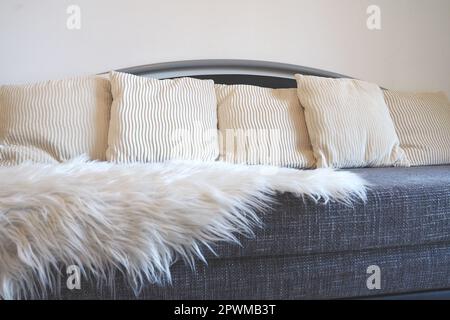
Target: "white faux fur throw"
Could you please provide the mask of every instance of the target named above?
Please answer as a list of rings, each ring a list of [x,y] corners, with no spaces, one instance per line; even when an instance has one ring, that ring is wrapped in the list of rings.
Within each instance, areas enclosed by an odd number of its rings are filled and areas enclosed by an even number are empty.
[[[276,192],[290,192],[301,197],[305,196],[324,201],[334,200],[349,203],[356,198],[365,199],[365,182],[353,173],[323,169],[303,171],[299,170],[257,166],[244,166],[221,163],[168,162],[161,164],[142,164],[122,165],[78,160],[58,165],[30,164],[0,168],[0,298],[42,297],[56,285],[56,271],[60,265],[78,265],[83,273],[93,275],[97,281],[109,279],[115,270],[121,270],[136,291],[146,281],[160,284],[170,280],[170,266],[177,259],[183,259],[192,266],[196,257],[204,260],[201,248],[203,244],[207,247],[217,241],[236,241],[236,234],[251,235],[253,227],[257,226],[261,220],[257,213],[265,210]]]

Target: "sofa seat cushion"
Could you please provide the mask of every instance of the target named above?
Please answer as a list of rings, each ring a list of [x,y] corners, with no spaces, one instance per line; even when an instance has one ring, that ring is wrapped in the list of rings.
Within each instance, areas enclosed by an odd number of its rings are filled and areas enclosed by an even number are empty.
[[[359,174],[372,184],[367,203],[357,202],[351,207],[339,203],[317,204],[308,199],[297,198],[291,194],[279,194],[277,201],[263,217],[265,228],[257,230],[253,239],[240,238],[242,246],[225,243],[221,243],[215,247],[217,256],[211,255],[210,259],[216,258],[283,255],[296,255],[337,252],[407,246],[411,246],[442,242],[450,242],[450,165],[437,166],[402,168],[371,168],[350,170]]]

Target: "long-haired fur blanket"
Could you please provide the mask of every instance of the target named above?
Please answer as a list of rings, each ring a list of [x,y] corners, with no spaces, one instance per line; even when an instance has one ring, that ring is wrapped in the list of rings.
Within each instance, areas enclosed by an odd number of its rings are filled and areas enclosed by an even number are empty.
[[[365,199],[365,182],[353,173],[323,169],[305,171],[257,166],[244,166],[219,163],[168,162],[161,164],[143,164],[119,165],[108,163],[88,162],[82,158],[65,164],[49,165],[28,163],[17,166],[0,168],[0,297],[5,298],[41,297],[56,284],[58,265],[78,265],[84,274],[90,274],[98,281],[108,279],[115,270],[123,272],[133,288],[138,290],[143,282],[161,283],[170,280],[170,266],[177,259],[182,259],[192,265],[195,258],[203,259],[201,248],[217,241],[236,241],[236,234],[252,235],[252,228],[260,224],[260,217],[255,213],[264,210],[276,192],[290,192],[302,197],[310,197],[316,200],[351,202],[354,198]]]

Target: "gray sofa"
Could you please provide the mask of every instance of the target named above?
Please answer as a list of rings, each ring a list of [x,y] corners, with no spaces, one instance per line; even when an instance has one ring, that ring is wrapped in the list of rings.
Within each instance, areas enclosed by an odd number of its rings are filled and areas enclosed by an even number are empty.
[[[445,289],[450,287],[450,166],[352,169],[364,177],[372,184],[367,203],[357,202],[351,207],[338,203],[316,204],[307,199],[297,198],[290,194],[279,194],[276,202],[264,216],[265,228],[256,231],[255,237],[251,239],[241,238],[241,246],[223,243],[216,245],[216,256],[211,253],[207,256],[208,265],[198,261],[195,271],[181,262],[175,263],[172,268],[173,282],[162,286],[147,283],[137,298],[120,276],[111,284],[101,286],[85,280],[80,290],[69,290],[62,286],[60,292],[54,292],[50,298],[79,299],[115,298],[121,299],[308,299],[382,297],[420,292],[413,297],[427,297],[427,292],[432,292],[432,297],[450,297]],[[216,83],[233,84],[249,84],[277,88],[297,87],[293,75],[297,73],[335,78],[345,76],[320,70],[291,65],[267,62],[232,60],[201,60],[150,65],[119,70],[137,75],[164,78],[187,76],[214,79]],[[373,265],[379,266],[381,289],[368,289],[367,280],[372,275],[367,273],[367,268]]]
[[[216,246],[217,256],[208,254],[208,265],[198,262],[194,271],[180,261],[172,267],[173,283],[162,286],[147,284],[137,298],[144,299],[308,299],[347,298],[404,294],[414,292],[443,290],[450,287],[450,166],[436,166],[432,167],[353,169],[372,184],[367,203],[357,203],[350,207],[339,203],[315,204],[310,200],[297,198],[289,194],[280,194],[269,212],[264,215],[265,228],[256,231],[255,237],[251,239],[241,238],[242,246],[223,243]],[[85,280],[80,291],[64,289],[54,298],[77,299],[94,299],[101,298],[132,299],[136,297],[119,276],[113,287],[98,288]],[[368,277],[367,268],[372,265],[379,265],[381,276],[381,289],[368,290],[366,283]]]

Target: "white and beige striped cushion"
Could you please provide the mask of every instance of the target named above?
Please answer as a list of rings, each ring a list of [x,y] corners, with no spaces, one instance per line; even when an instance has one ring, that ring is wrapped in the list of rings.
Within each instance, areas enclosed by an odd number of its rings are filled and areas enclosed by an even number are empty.
[[[385,98],[395,125],[397,133],[399,137],[401,146],[414,166],[448,164],[450,163],[450,104],[447,97],[443,92],[435,93],[410,93],[394,91],[385,91]]]
[[[218,114],[221,148],[221,160],[234,163],[274,165],[302,168],[309,168],[314,166],[314,159],[305,123],[303,110],[298,101],[296,89],[273,89],[247,85],[216,85],[216,91],[218,103]]]
[[[110,109],[112,101],[109,81],[95,77],[84,77],[80,78],[50,81],[28,85],[6,85],[0,87],[0,165],[13,165],[27,160],[37,162],[61,162],[84,154],[95,160],[105,160]]]
[[[112,71],[110,78],[113,97],[107,155],[108,160],[116,162],[159,162],[174,159],[213,161],[218,157],[218,150],[216,98],[213,81],[188,78],[162,80],[152,79]]]
[[[400,147],[398,138],[381,90],[377,85],[357,80],[347,79],[332,79],[300,75],[296,75],[298,87],[298,95],[301,103],[305,110],[305,118],[307,126],[318,167],[334,167],[338,168],[384,166],[408,166],[409,162],[404,152]]]

